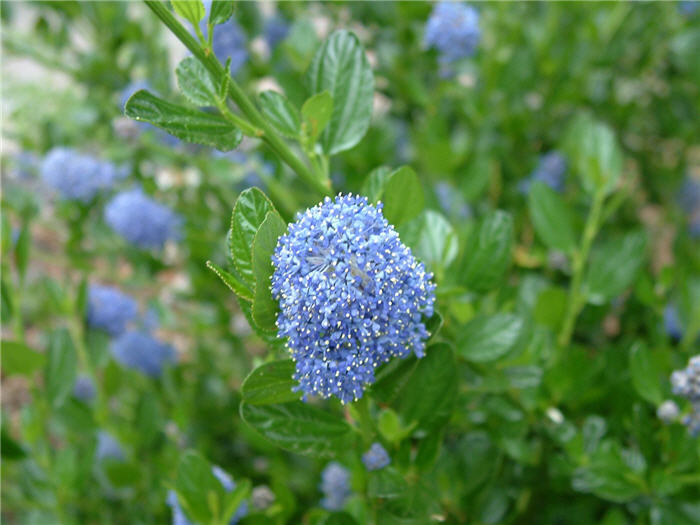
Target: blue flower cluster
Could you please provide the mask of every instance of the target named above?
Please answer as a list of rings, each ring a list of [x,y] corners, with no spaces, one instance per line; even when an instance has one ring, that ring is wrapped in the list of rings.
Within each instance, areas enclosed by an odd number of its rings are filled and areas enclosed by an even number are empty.
[[[327,510],[332,511],[337,511],[342,509],[346,500],[350,494],[350,475],[349,471],[337,462],[330,462],[325,468],[321,475],[321,482],[319,487],[324,496],[321,502],[321,506]]]
[[[98,434],[98,439],[96,453],[96,457],[98,461],[105,459],[111,459],[120,461],[124,460],[125,456],[122,448],[118,441],[111,435],[104,431],[100,431]]]
[[[111,228],[135,246],[145,249],[161,249],[168,239],[178,239],[180,236],[181,218],[167,207],[156,202],[148,196],[139,188],[134,188],[117,194],[106,205],[104,213],[105,219]]]
[[[684,181],[678,196],[679,204],[688,216],[689,224],[689,234],[694,238],[700,238],[700,181],[690,177],[686,177]]]
[[[87,375],[79,375],[76,379],[73,390],[73,394],[75,398],[86,403],[88,403],[93,400],[96,394],[96,387],[91,377]]]
[[[667,335],[677,342],[683,338],[683,328],[678,311],[675,305],[669,302],[664,309],[663,313],[664,327]]]
[[[91,284],[88,290],[87,322],[90,327],[103,330],[112,336],[117,336],[125,331],[128,324],[136,318],[138,311],[137,302],[131,297],[123,293],[115,287]]]
[[[112,187],[117,181],[126,177],[129,172],[117,168],[111,163],[100,160],[90,156],[81,154],[73,149],[59,147],[51,150],[44,159],[41,166],[41,178],[48,186],[57,191],[62,198],[69,200],[77,200],[86,203],[93,199],[98,192]]]
[[[172,508],[173,521],[173,525],[192,525],[192,522],[188,519],[179,503],[176,493],[172,490],[168,492],[167,504]],[[212,472],[227,492],[234,490],[236,484],[229,474],[217,466],[212,466]],[[244,501],[238,508],[234,515],[229,522],[229,525],[236,525],[241,518],[247,515],[248,511],[248,505]]]
[[[367,470],[372,471],[379,470],[389,465],[391,460],[388,453],[380,443],[376,442],[371,445],[369,450],[362,456],[362,460]]]
[[[700,435],[700,355],[696,355],[689,360],[688,366],[684,369],[674,371],[671,376],[672,394],[684,397],[692,403],[692,411],[681,419],[682,423],[687,426],[691,434],[694,436]]]
[[[429,280],[433,277],[413,256],[410,249],[402,244],[397,233],[381,214],[382,204],[370,205],[365,196],[339,195],[333,200],[327,197],[322,203],[298,215],[286,234],[280,237],[273,258],[272,294],[281,304],[277,322],[280,337],[288,337],[287,346],[296,364],[295,379],[306,396],[316,394],[326,398],[335,395],[344,403],[362,397],[364,386],[373,382],[375,368],[393,357],[407,357],[412,352],[422,358],[428,333],[421,316],[430,317],[433,313],[435,285]]]
[[[146,332],[134,330],[125,332],[112,342],[111,351],[114,359],[125,367],[137,370],[148,376],[157,377],[161,375],[164,365],[168,363],[174,362],[176,354],[171,346],[158,340]]]
[[[440,54],[440,61],[444,63],[450,63],[473,55],[480,39],[479,14],[475,8],[459,2],[444,1],[435,5],[425,27],[424,43],[427,48],[436,48]]]
[[[537,181],[542,182],[557,192],[563,192],[565,187],[565,176],[567,168],[567,162],[565,157],[560,153],[556,151],[551,151],[541,156],[535,169],[528,177],[520,182],[519,188],[522,193],[527,194],[532,184]]]

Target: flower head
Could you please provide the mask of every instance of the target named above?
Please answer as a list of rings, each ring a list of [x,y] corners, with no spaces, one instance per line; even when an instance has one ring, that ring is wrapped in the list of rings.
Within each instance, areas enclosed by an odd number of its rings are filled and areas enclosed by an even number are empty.
[[[73,390],[74,397],[79,400],[87,403],[93,400],[96,393],[95,385],[91,377],[87,375],[79,375],[76,379]]]
[[[87,319],[88,325],[94,328],[103,330],[113,336],[123,333],[130,322],[134,320],[138,312],[136,300],[113,287],[92,284],[88,290]]]
[[[125,332],[112,342],[111,351],[116,361],[128,368],[134,369],[152,377],[160,376],[164,365],[175,361],[175,350],[169,345],[159,341],[147,333],[133,330]]]
[[[665,400],[657,409],[657,417],[665,423],[670,423],[674,421],[679,415],[679,408],[675,402],[671,400]]]
[[[176,493],[172,490],[168,492],[167,504],[171,507],[173,515],[173,525],[192,525],[192,522],[188,519],[179,503]],[[236,484],[230,475],[217,466],[213,466],[211,471],[227,492],[231,492],[235,488]],[[248,506],[246,502],[242,502],[239,506],[235,513],[229,522],[229,525],[236,525],[240,519],[248,514]]]
[[[388,453],[380,443],[376,442],[371,445],[369,450],[362,456],[362,460],[367,470],[370,471],[379,470],[389,465],[391,460]]]
[[[673,394],[683,397],[690,401],[692,405],[691,412],[682,417],[681,422],[688,427],[689,432],[694,436],[700,435],[700,354],[690,359],[686,368],[681,370],[674,371],[671,376],[671,384]]]
[[[180,234],[181,218],[167,207],[158,203],[145,194],[139,187],[119,193],[111,199],[105,208],[104,214],[106,222],[118,233],[128,241],[138,247],[146,249],[150,248],[161,249],[168,239],[178,239]]]
[[[321,506],[327,510],[333,511],[337,511],[342,509],[347,498],[350,494],[350,484],[349,486],[350,476],[349,471],[337,462],[330,462],[323,471],[321,475],[321,482],[319,487],[325,497],[321,501]]]
[[[440,60],[446,64],[473,55],[480,38],[479,17],[477,10],[472,7],[459,2],[444,1],[435,5],[425,28],[424,44],[426,48],[436,48],[440,54]]]
[[[668,336],[677,341],[683,338],[683,328],[676,305],[670,303],[665,306],[663,313],[664,328]]]
[[[528,193],[531,185],[537,181],[542,182],[557,192],[564,192],[565,177],[567,166],[566,158],[557,151],[551,151],[541,156],[535,169],[528,177],[520,182],[519,188],[522,193]]]
[[[421,316],[431,317],[433,310],[435,285],[430,282],[432,274],[426,273],[424,265],[416,260],[381,213],[382,205],[371,206],[365,197],[340,195],[333,200],[327,198],[320,204],[297,215],[296,221],[289,226],[288,233],[280,237],[273,258],[272,294],[281,304],[277,322],[280,337],[288,337],[287,346],[296,364],[295,378],[305,395],[336,396],[344,403],[362,397],[364,386],[373,382],[375,368],[393,357],[423,356],[427,331]]]
[[[115,182],[127,176],[128,172],[117,168],[111,163],[99,160],[93,157],[81,154],[71,149],[59,147],[51,150],[44,159],[41,166],[41,177],[48,186],[57,191],[62,198],[69,200],[77,200],[86,203],[93,199],[99,191],[112,187]]]

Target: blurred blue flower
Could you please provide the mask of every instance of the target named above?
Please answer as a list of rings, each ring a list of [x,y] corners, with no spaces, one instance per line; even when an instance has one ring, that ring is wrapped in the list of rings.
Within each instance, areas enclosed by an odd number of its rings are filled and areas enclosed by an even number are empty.
[[[74,384],[73,393],[74,397],[81,401],[88,403],[93,400],[96,394],[96,387],[91,377],[87,375],[78,375]]]
[[[700,208],[700,181],[690,177],[686,177],[684,180],[680,190],[678,193],[678,201],[681,207],[687,214],[691,214]]]
[[[102,430],[98,432],[98,439],[96,453],[96,457],[98,461],[105,459],[112,459],[121,461],[125,459],[125,455],[121,446],[114,437],[106,432]]]
[[[372,471],[379,470],[389,465],[391,460],[388,453],[380,443],[376,442],[371,445],[369,450],[362,456],[362,460],[367,470]]]
[[[678,3],[678,9],[682,15],[691,15],[698,11],[700,7],[700,2],[696,0],[685,0]]]
[[[342,509],[347,498],[350,494],[350,472],[337,462],[330,462],[325,468],[321,475],[321,482],[319,487],[324,496],[321,502],[321,506],[327,510],[332,511],[337,511]]]
[[[459,2],[452,2],[444,1],[435,5],[425,27],[424,44],[426,48],[436,48],[440,54],[440,61],[446,63],[454,62],[460,59],[472,56],[474,54],[480,38],[479,19],[478,11],[474,8]]]
[[[268,19],[265,24],[264,29],[264,37],[270,49],[274,49],[280,42],[284,40],[289,32],[289,26],[287,22],[279,16],[275,16]]]
[[[677,405],[674,401],[670,400],[665,400],[657,409],[657,417],[665,423],[670,423],[676,420],[680,413],[679,409]]]
[[[670,303],[665,306],[663,313],[664,327],[668,336],[675,340],[680,340],[683,336],[683,329],[677,308],[672,304]]]
[[[176,493],[172,490],[168,492],[167,503],[171,507],[173,516],[173,525],[192,525],[192,522],[188,519],[179,503]],[[227,492],[231,492],[236,486],[235,482],[227,473],[217,466],[212,466],[212,472]],[[229,525],[236,525],[241,518],[247,515],[248,511],[248,506],[246,502],[242,502],[229,522]]]
[[[138,312],[138,306],[135,300],[114,287],[91,284],[88,290],[87,322],[90,327],[103,330],[113,336],[123,333],[130,322],[134,320]]]
[[[119,180],[124,178],[128,175],[128,171],[118,169],[111,163],[99,160],[93,157],[81,154],[75,150],[59,147],[51,150],[44,159],[41,166],[41,178],[48,186],[57,191],[62,198],[69,200],[78,200],[87,204],[99,191],[110,188]]]
[[[110,227],[129,242],[138,247],[146,249],[152,248],[161,249],[168,239],[180,239],[181,218],[167,207],[158,203],[145,194],[140,188],[134,188],[122,192],[113,197],[105,207],[104,216]]]
[[[682,418],[681,422],[687,426],[691,435],[696,436],[700,434],[700,355],[696,355],[690,359],[686,368],[681,370],[674,371],[671,376],[671,385],[673,394],[686,398],[692,405],[691,411]]]
[[[157,377],[161,375],[164,365],[175,361],[175,351],[170,345],[159,341],[149,334],[140,331],[132,330],[124,333],[111,342],[111,351],[114,359],[125,367],[139,371],[148,376]]]
[[[469,206],[464,199],[462,193],[447,182],[441,181],[435,185],[435,193],[441,208],[451,218],[462,220],[469,219],[472,214]]]
[[[30,179],[38,172],[41,163],[39,157],[32,152],[22,151],[14,157],[15,170],[16,174],[19,179]]]
[[[288,337],[287,346],[296,364],[296,377],[305,396],[316,394],[326,398],[335,395],[344,403],[362,397],[364,386],[374,381],[374,368],[394,357],[423,356],[427,331],[421,316],[431,317],[433,310],[435,285],[430,281],[432,274],[426,273],[424,265],[416,260],[381,213],[382,205],[371,206],[365,197],[339,195],[333,200],[326,198],[322,203],[297,215],[296,220],[280,238],[273,256],[272,293],[281,306],[277,321],[280,337]]]
[[[519,187],[521,193],[528,194],[531,184],[537,181],[542,182],[557,192],[563,192],[565,187],[565,176],[567,168],[566,158],[560,153],[556,151],[551,151],[541,156],[535,169],[528,177],[520,182]]]

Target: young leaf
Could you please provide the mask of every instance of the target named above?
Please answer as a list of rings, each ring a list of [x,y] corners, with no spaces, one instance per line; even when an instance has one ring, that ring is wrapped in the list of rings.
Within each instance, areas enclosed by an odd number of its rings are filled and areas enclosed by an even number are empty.
[[[308,77],[312,94],[329,91],[333,101],[333,111],[330,123],[323,133],[321,143],[326,154],[331,155],[351,148],[356,145],[365,134],[369,126],[373,101],[374,79],[370,66],[360,42],[353,33],[343,30],[333,32],[317,51],[309,68]]]
[[[332,115],[333,109],[333,99],[328,91],[324,91],[311,97],[302,105],[301,114],[303,122],[302,127],[302,131],[309,147],[316,143],[318,137],[328,124]]]
[[[468,322],[458,333],[456,344],[458,354],[468,360],[476,362],[486,362],[495,360],[505,355],[515,347],[523,332],[525,324],[523,319],[515,315],[503,313],[489,316],[481,315]]]
[[[190,142],[211,146],[223,151],[233,150],[242,141],[242,132],[221,116],[187,108],[163,100],[144,90],[139,90],[127,102],[125,108],[125,115],[136,120],[149,122],[161,128],[178,138]]]
[[[190,22],[194,25],[198,25],[200,21],[204,18],[206,11],[203,2],[200,0],[172,0],[173,7],[176,13]]]
[[[278,303],[274,300],[270,289],[273,270],[271,259],[280,236],[284,234],[287,228],[286,224],[276,211],[270,211],[254,236],[252,251],[253,270],[255,278],[255,293],[252,310],[253,318],[259,329],[266,331],[275,331],[278,307]]]
[[[354,436],[351,428],[342,418],[300,401],[278,404],[254,405],[243,402],[240,409],[242,418],[245,422],[274,444],[293,452],[318,457],[329,457],[341,450],[347,450],[351,444]]]
[[[51,403],[55,406],[60,406],[65,400],[73,388],[76,374],[77,362],[77,358],[73,343],[67,331],[63,329],[52,334],[49,344],[48,355],[48,359],[45,370],[46,382],[46,393]]]
[[[243,300],[251,302],[253,301],[253,291],[243,282],[236,276],[210,261],[207,261],[206,265],[221,279],[226,286]]]
[[[576,238],[569,209],[558,193],[540,181],[536,181],[531,187],[529,193],[529,211],[535,230],[544,243],[549,247],[569,254],[576,248]]]
[[[513,240],[513,220],[509,213],[500,210],[496,210],[487,214],[481,221],[478,228],[473,232],[469,238],[462,256],[461,270],[459,274],[461,278],[461,282],[470,288],[479,292],[487,292],[500,284],[511,262],[511,252]]]
[[[2,353],[1,361],[3,374],[8,375],[29,375],[35,371],[43,367],[46,361],[46,355],[36,351],[21,343],[13,341],[2,341],[1,349]]]
[[[215,25],[221,24],[227,21],[233,14],[235,5],[233,0],[213,0],[211,4],[211,9],[209,17],[209,23]],[[229,71],[228,66],[225,71]]]
[[[413,250],[413,254],[439,275],[456,257],[458,250],[457,236],[451,224],[439,213],[432,210],[425,210],[422,214],[405,225],[399,230],[402,241]]]
[[[199,60],[193,57],[187,57],[180,62],[176,69],[176,73],[178,86],[185,97],[192,103],[199,106],[217,106],[217,89],[213,80],[209,73]]]
[[[258,367],[250,373],[244,381],[241,389],[243,400],[247,403],[255,405],[282,403],[299,400],[302,393],[291,391],[299,383],[292,378],[295,371],[295,363],[290,359],[268,362]]]
[[[283,95],[274,91],[264,91],[258,95],[259,106],[262,112],[279,133],[289,138],[298,138],[301,132],[301,121],[299,112],[295,106]]]
[[[255,278],[252,260],[252,249],[254,238],[260,226],[269,212],[276,210],[267,196],[258,188],[252,187],[241,192],[234,206],[231,219],[230,254],[235,267],[249,287],[254,290],[255,286]]]
[[[638,394],[646,400],[655,405],[660,404],[663,400],[663,394],[660,381],[659,372],[655,367],[653,357],[650,349],[645,345],[641,343],[636,343],[630,350],[630,370],[634,387]]]
[[[397,227],[415,217],[423,210],[424,204],[424,195],[422,186],[416,174],[410,167],[405,166],[398,169],[389,175],[387,179],[382,192],[384,205],[382,210],[384,215],[390,223]]]

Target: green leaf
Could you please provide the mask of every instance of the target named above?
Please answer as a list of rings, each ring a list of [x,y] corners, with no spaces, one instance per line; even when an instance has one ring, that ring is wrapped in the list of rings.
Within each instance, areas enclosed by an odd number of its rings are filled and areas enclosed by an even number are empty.
[[[444,216],[434,210],[425,210],[422,214],[399,229],[401,240],[412,249],[414,255],[428,267],[440,276],[456,257],[458,250],[458,244],[456,232]]]
[[[23,447],[7,433],[7,425],[3,424],[0,433],[0,452],[3,459],[8,460],[17,460],[25,458],[27,454]]]
[[[530,216],[537,234],[548,247],[570,254],[576,247],[577,243],[569,207],[565,203],[558,193],[540,181],[536,181],[530,188],[529,197],[529,208]]]
[[[241,406],[241,415],[244,421],[271,442],[278,446],[296,453],[304,454],[318,457],[327,457],[332,456],[339,451],[348,449],[354,437],[351,427],[341,418],[300,401],[290,403],[261,405],[254,405],[243,402]]]
[[[574,473],[572,479],[572,486],[576,491],[592,493],[601,498],[618,503],[622,503],[633,500],[641,494],[641,488],[644,482],[630,467],[625,461],[619,447],[606,443],[598,449],[586,466],[579,467]]]
[[[77,359],[75,350],[70,336],[66,330],[60,330],[53,333],[50,340],[48,351],[48,358],[45,371],[46,379],[46,393],[51,403],[55,406],[60,406],[68,396],[73,388],[76,375]]]
[[[568,295],[565,289],[558,287],[549,287],[540,292],[537,298],[533,312],[533,318],[539,323],[549,327],[556,332],[561,326],[563,322],[568,300]]]
[[[22,343],[11,341],[2,341],[1,349],[2,351],[2,357],[0,361],[2,366],[3,375],[29,375],[41,368],[45,365],[46,359],[45,354],[36,351]]]
[[[315,54],[309,69],[308,76],[311,92],[315,94],[328,90],[333,100],[333,112],[330,123],[323,133],[321,143],[326,154],[331,155],[351,148],[356,145],[368,130],[372,112],[374,80],[370,66],[360,42],[354,34],[344,29],[332,33]]]
[[[278,302],[272,297],[271,286],[271,277],[273,272],[272,257],[279,237],[287,231],[287,225],[276,211],[270,211],[256,233],[253,243],[252,252],[253,270],[255,278],[255,293],[252,310],[253,319],[260,330],[273,332],[277,330],[276,321],[279,308]]]
[[[410,167],[404,166],[391,173],[387,179],[382,192],[384,205],[382,211],[389,223],[398,227],[419,215],[424,207],[424,191],[416,174]]]
[[[407,483],[403,477],[393,466],[388,466],[380,470],[368,473],[368,488],[367,486],[368,495],[372,498],[398,498],[405,494],[408,487]]]
[[[510,265],[513,240],[513,221],[510,213],[498,210],[487,213],[478,226],[472,233],[469,238],[462,256],[461,270],[457,273],[461,276],[461,283],[478,292],[486,292],[501,284]]]
[[[194,25],[198,25],[200,21],[204,18],[206,11],[203,2],[200,0],[170,0],[176,13],[190,22]]]
[[[105,458],[101,464],[105,474],[113,486],[117,488],[122,488],[134,485],[142,479],[142,475],[137,464],[109,458]]]
[[[217,99],[217,89],[213,80],[209,73],[199,60],[194,57],[187,57],[180,62],[176,69],[177,82],[180,90],[187,99],[192,103],[199,106],[216,106],[218,102]]]
[[[386,181],[392,172],[390,168],[385,166],[381,166],[376,168],[368,175],[363,184],[361,190],[361,194],[367,197],[370,202],[376,203],[381,199]]]
[[[212,472],[212,466],[197,451],[189,450],[184,453],[178,465],[175,486],[179,502],[190,519],[198,523],[212,523],[214,516],[209,501],[214,498],[220,502],[224,499],[225,493],[224,489]]]
[[[298,109],[283,95],[274,91],[264,91],[258,95],[259,106],[262,112],[267,119],[280,134],[289,138],[298,138],[301,132],[301,120]]]
[[[301,109],[302,123],[302,131],[305,137],[306,144],[309,149],[315,144],[320,134],[326,127],[330,121],[333,111],[333,99],[331,95],[328,91],[323,91],[312,96],[304,102]]]
[[[584,289],[588,302],[595,304],[602,304],[624,292],[636,279],[639,271],[646,260],[646,236],[641,232],[631,232],[620,238],[614,238],[595,247],[593,251],[584,283]]]
[[[234,206],[231,221],[231,231],[229,248],[231,252],[231,257],[235,267],[251,289],[255,288],[255,278],[252,260],[252,247],[256,233],[270,211],[276,211],[270,199],[259,189],[254,187],[241,192]]]
[[[414,463],[419,469],[424,471],[428,470],[433,466],[439,455],[444,437],[444,429],[432,432],[418,442],[418,448]]]
[[[209,23],[213,25],[217,25],[225,23],[233,15],[234,9],[234,0],[212,0],[211,9],[209,17]]]
[[[637,342],[630,350],[630,370],[634,387],[638,394],[646,400],[655,405],[659,405],[663,400],[663,395],[658,370],[655,368],[651,350],[644,343]]]
[[[252,486],[250,481],[246,479],[241,480],[237,480],[234,490],[224,494],[223,506],[220,523],[230,523],[237,510],[243,502],[245,500],[249,498]]]
[[[301,393],[292,391],[294,387],[298,386],[298,382],[293,377],[295,370],[295,363],[290,359],[268,362],[258,367],[249,374],[244,381],[241,390],[243,401],[252,405],[258,405],[290,402],[301,399]]]
[[[19,276],[23,280],[25,276],[27,267],[29,261],[29,257],[31,241],[31,235],[29,225],[26,223],[20,232],[15,245],[15,259]]]
[[[242,299],[251,302],[253,301],[253,293],[247,285],[232,274],[208,260],[206,264],[209,269],[210,269],[222,280],[227,287]]]
[[[149,122],[163,129],[172,135],[186,141],[214,147],[222,151],[228,151],[234,149],[242,141],[242,132],[221,116],[188,108],[174,104],[159,98],[144,90],[139,90],[127,102],[125,108],[125,115],[136,120]]]
[[[458,354],[468,360],[476,362],[486,362],[495,360],[505,355],[513,349],[523,333],[525,324],[523,319],[513,314],[501,313],[489,316],[485,315],[477,316],[460,329],[457,336],[456,346]]]

